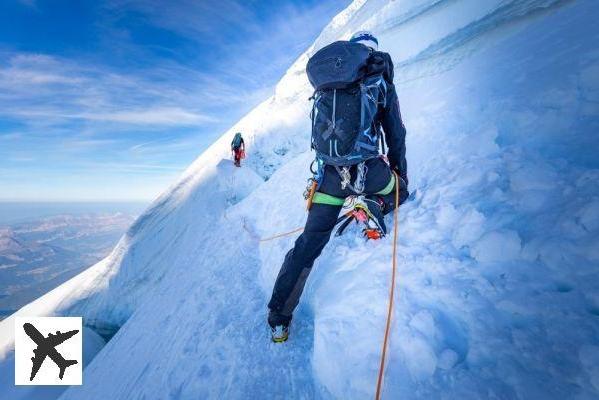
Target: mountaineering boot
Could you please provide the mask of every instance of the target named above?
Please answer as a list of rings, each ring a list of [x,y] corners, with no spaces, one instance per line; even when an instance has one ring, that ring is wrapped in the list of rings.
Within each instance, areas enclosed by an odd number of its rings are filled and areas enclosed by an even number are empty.
[[[285,342],[288,338],[289,331],[289,327],[285,325],[276,325],[275,327],[271,327],[271,333],[272,341],[276,343],[280,343]]]
[[[355,219],[351,212],[349,212],[338,219],[337,224],[341,223],[339,227],[335,233],[335,237],[341,236],[350,223],[355,220]]]
[[[386,223],[385,225],[383,212],[384,202],[379,196],[369,196],[364,198],[364,204],[366,205],[369,218],[366,224],[367,226],[364,230],[364,236],[370,239],[379,239],[385,236],[387,232]]]
[[[336,221],[340,225],[334,236],[341,236],[352,221],[364,224],[363,235],[368,239],[380,239],[386,235],[386,226],[384,222],[383,208],[384,204],[383,200],[377,196],[351,196],[347,198],[342,211],[343,215]]]

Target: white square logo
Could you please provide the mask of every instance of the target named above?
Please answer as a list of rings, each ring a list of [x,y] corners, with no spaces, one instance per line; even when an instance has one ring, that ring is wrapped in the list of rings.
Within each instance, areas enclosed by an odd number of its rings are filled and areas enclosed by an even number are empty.
[[[82,317],[15,317],[15,385],[82,385]]]

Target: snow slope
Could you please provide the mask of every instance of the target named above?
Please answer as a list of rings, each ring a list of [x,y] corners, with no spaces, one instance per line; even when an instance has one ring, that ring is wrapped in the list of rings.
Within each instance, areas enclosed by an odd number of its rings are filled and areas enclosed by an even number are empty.
[[[303,70],[310,53],[333,40],[347,37],[357,29],[372,29],[396,62],[396,83],[408,132],[407,146],[411,189],[418,192],[400,211],[399,281],[384,392],[384,398],[590,399],[599,397],[599,162],[596,157],[599,141],[599,27],[595,21],[599,6],[594,0],[460,0],[357,0],[336,17],[282,78],[273,96],[250,113],[196,160],[177,183],[162,195],[137,221],[108,258],[17,312],[21,315],[83,315],[88,328],[110,340],[85,369],[84,386],[69,388],[62,399],[213,398],[363,398],[373,396],[384,327],[392,240],[364,243],[355,231],[331,241],[316,264],[294,320],[292,338],[284,345],[269,344],[265,321],[265,305],[284,254],[293,243],[293,237],[260,243],[256,239],[302,226],[305,216],[302,194],[310,163],[308,114],[310,90]],[[248,160],[240,170],[227,161],[231,135],[240,129],[247,138]],[[11,363],[13,318],[0,322],[0,368]],[[0,393],[7,393],[7,382],[1,380]]]

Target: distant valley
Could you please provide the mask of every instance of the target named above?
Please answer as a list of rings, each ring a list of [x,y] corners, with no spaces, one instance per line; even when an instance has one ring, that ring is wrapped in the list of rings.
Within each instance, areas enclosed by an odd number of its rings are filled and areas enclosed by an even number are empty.
[[[103,258],[108,254],[136,217],[131,213],[117,213],[73,215],[64,214],[11,225],[0,225],[0,319],[4,318],[24,305],[56,287],[62,283]]]

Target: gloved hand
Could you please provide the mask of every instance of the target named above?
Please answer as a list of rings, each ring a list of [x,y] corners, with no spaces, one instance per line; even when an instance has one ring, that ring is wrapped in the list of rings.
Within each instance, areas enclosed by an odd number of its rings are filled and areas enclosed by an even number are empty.
[[[397,173],[404,182],[404,185],[401,187],[405,187],[407,191],[407,189],[409,181],[408,180],[407,173],[405,172],[403,172],[396,168],[392,169]]]
[[[383,205],[383,214],[387,214],[392,211],[395,207],[395,187],[389,194],[383,196],[378,196],[382,199]],[[406,180],[400,175],[399,178],[399,203],[402,204],[409,197],[409,193]],[[395,172],[399,174],[399,173],[396,169]]]

